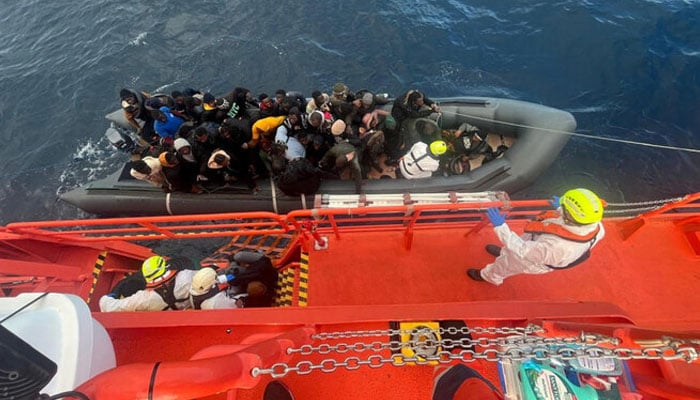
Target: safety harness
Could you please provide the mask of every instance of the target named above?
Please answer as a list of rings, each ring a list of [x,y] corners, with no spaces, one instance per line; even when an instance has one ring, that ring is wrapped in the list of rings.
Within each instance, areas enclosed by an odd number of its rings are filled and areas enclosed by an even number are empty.
[[[429,149],[426,153],[421,155],[417,157],[413,154],[413,151],[410,151],[408,155],[410,155],[412,162],[408,162],[405,160],[405,156],[401,158],[401,163],[403,163],[405,172],[410,175],[415,175],[408,171],[408,165],[412,166],[414,165],[422,172],[427,172],[420,166],[419,161],[427,157],[434,159],[438,159],[433,156]]]
[[[552,269],[564,269],[571,268],[582,263],[590,257],[591,250],[597,240],[597,236],[601,229],[599,224],[593,231],[583,235],[576,234],[568,230],[559,224],[551,223],[544,223],[542,220],[561,217],[558,211],[548,211],[539,215],[535,221],[531,221],[525,226],[524,231],[533,235],[548,234],[556,236],[563,239],[579,243],[588,243],[589,247],[582,255],[572,262],[564,266],[555,266],[547,264],[545,265]]]
[[[175,297],[174,291],[174,287],[176,279],[176,276],[159,286],[153,289],[156,293],[160,295],[167,305],[162,311],[169,310],[167,309],[178,310],[175,304],[187,301],[189,301],[189,297],[183,299],[179,299]]]
[[[201,309],[201,304],[206,300],[213,297],[218,294],[222,290],[220,290],[218,285],[215,285],[212,289],[205,293],[201,295],[190,295],[194,310],[198,310]]]

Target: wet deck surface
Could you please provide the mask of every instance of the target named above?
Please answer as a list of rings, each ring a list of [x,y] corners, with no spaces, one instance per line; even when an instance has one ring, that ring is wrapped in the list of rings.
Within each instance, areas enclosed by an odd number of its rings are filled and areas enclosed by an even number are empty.
[[[342,236],[339,240],[330,235],[329,249],[310,252],[308,306],[344,304],[386,304],[503,301],[555,301],[604,302],[617,305],[638,325],[662,329],[693,330],[700,325],[700,260],[681,233],[671,229],[671,222],[655,222],[644,226],[625,242],[613,222],[606,222],[606,238],[596,246],[590,260],[576,268],[539,275],[521,275],[509,278],[500,286],[470,280],[465,272],[468,267],[481,268],[494,258],[482,250],[486,243],[499,243],[490,226],[465,238],[466,229],[416,231],[410,252],[403,245],[403,232],[377,232]],[[522,232],[522,225],[510,222],[513,231]]]

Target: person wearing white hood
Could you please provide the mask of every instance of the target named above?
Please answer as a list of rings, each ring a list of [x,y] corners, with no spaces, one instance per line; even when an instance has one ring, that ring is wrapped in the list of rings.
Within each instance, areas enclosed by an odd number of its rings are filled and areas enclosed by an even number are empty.
[[[201,192],[202,188],[195,183],[200,170],[200,163],[194,156],[191,145],[185,138],[179,138],[174,141],[174,147],[177,153],[177,156],[180,162],[180,175],[183,181],[189,183],[192,193],[197,193]]]
[[[190,162],[197,162],[192,152],[192,147],[190,143],[186,139],[182,138],[179,138],[174,140],[174,147],[177,152],[179,157],[185,161]]]

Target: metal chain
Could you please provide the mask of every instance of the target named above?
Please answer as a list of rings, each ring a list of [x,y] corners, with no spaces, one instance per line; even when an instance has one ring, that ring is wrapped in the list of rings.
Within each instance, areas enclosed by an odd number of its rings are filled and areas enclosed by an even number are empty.
[[[512,336],[510,337],[488,338],[483,337],[476,339],[465,337],[458,339],[449,339],[433,340],[427,345],[432,347],[438,345],[446,349],[463,348],[468,348],[477,345],[481,347],[524,345],[539,345],[572,344],[582,343],[579,337],[556,338],[533,336]],[[375,341],[367,343],[363,342],[358,342],[350,344],[341,342],[334,345],[323,343],[317,346],[309,345],[303,345],[298,348],[287,348],[287,354],[291,354],[310,355],[315,353],[322,354],[327,354],[335,352],[342,354],[349,352],[361,353],[366,351],[379,352],[384,350],[399,351],[404,348],[409,348],[414,349],[422,346],[406,342],[393,340],[387,342]],[[604,343],[608,340],[601,340],[594,343]]]
[[[606,215],[613,214],[629,214],[633,213],[636,214],[640,214],[645,212],[654,210],[660,208],[658,207],[647,207],[645,208],[634,208],[626,209],[614,210],[610,210],[606,209],[605,212]]]
[[[641,202],[619,203],[608,203],[604,214],[639,214],[657,209],[661,207],[665,204],[681,201],[685,197],[679,197],[675,198],[671,198],[659,200],[654,200]],[[616,210],[614,208],[616,207],[621,208]]]
[[[531,359],[542,361],[554,359],[563,360],[573,360],[578,358],[631,360],[636,359],[659,360],[683,360],[690,363],[700,358],[694,346],[700,342],[696,339],[686,340],[665,337],[658,341],[661,345],[636,348],[617,347],[620,339],[602,335],[582,332],[579,337],[552,337],[530,336],[528,334],[544,332],[542,328],[535,324],[524,328],[482,327],[462,328],[451,327],[435,329],[423,328],[408,330],[395,329],[381,330],[331,332],[312,335],[314,339],[358,338],[423,333],[438,333],[452,335],[477,333],[491,335],[497,334],[514,336],[474,339],[470,337],[438,339],[434,336],[424,342],[405,343],[399,340],[331,344],[323,343],[317,346],[305,345],[287,350],[287,354],[309,355],[316,354],[377,352],[391,350],[393,354],[389,358],[375,353],[366,357],[352,356],[342,359],[326,358],[317,363],[303,360],[291,365],[283,362],[274,364],[269,368],[254,368],[251,372],[253,376],[268,374],[273,378],[280,378],[290,373],[305,375],[315,371],[332,372],[342,368],[352,371],[362,367],[379,368],[385,365],[402,366],[408,365],[445,364],[455,362],[469,363],[479,360],[492,362],[507,361],[520,361]],[[404,348],[410,348],[417,356],[410,357],[399,352]],[[615,347],[600,346],[608,342]],[[479,351],[474,350],[474,346],[484,347]],[[437,351],[439,345],[446,350]],[[500,345],[499,349],[489,348]],[[458,352],[449,351],[461,348]]]
[[[684,197],[679,197],[675,198],[671,198],[660,200],[654,200],[641,202],[619,203],[607,203],[607,207],[630,207],[645,206],[662,205],[666,203],[675,202],[679,201],[684,199]]]
[[[437,331],[442,335],[453,335],[460,334],[464,335],[471,334],[521,334],[544,333],[544,329],[542,327],[532,324],[525,327],[450,327],[446,328],[440,327]],[[317,339],[321,340],[326,339],[351,338],[383,336],[392,336],[412,333],[413,329],[404,330],[400,329],[386,329],[384,330],[343,331],[319,333],[312,335],[311,339]]]
[[[373,368],[379,368],[385,365],[402,366],[414,364],[418,365],[447,364],[456,361],[463,363],[471,363],[478,360],[482,360],[490,362],[511,361],[523,361],[529,359],[544,361],[555,359],[566,361],[580,358],[595,359],[610,359],[631,360],[635,359],[658,360],[683,360],[687,362],[692,362],[699,358],[695,348],[689,346],[683,347],[665,346],[641,348],[609,348],[584,345],[580,348],[564,347],[556,348],[542,345],[531,347],[511,347],[503,350],[487,349],[480,352],[472,350],[462,350],[456,353],[441,351],[434,355],[418,357],[413,357],[397,354],[387,357],[375,354],[362,359],[356,356],[348,357],[341,361],[331,358],[327,358],[316,364],[307,360],[300,361],[293,365],[289,365],[283,362],[274,364],[268,369],[254,368],[251,372],[254,377],[268,373],[273,378],[281,378],[292,372],[302,375],[309,374],[316,370],[329,373],[344,368],[351,371],[366,366]]]

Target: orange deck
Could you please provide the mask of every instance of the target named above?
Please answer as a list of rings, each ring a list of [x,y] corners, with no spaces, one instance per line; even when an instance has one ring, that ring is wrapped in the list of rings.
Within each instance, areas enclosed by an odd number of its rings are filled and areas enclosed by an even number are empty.
[[[603,321],[613,324],[631,322],[640,327],[671,332],[700,332],[700,243],[698,239],[697,213],[684,217],[671,212],[658,218],[647,218],[639,230],[632,231],[628,220],[605,220],[606,236],[595,248],[590,259],[574,268],[542,275],[522,275],[509,278],[500,286],[470,280],[465,272],[468,267],[482,267],[494,258],[483,250],[487,243],[498,243],[490,225],[477,230],[479,216],[462,225],[438,222],[439,229],[424,225],[420,229],[406,230],[401,225],[378,224],[375,228],[340,229],[337,237],[327,225],[317,231],[328,240],[327,250],[309,249],[307,307],[203,311],[138,313],[95,313],[95,317],[107,328],[116,346],[118,365],[139,362],[186,360],[205,347],[239,344],[253,333],[278,333],[297,327],[313,327],[319,332],[351,330],[387,330],[389,321],[463,320],[474,326],[508,326],[533,319]],[[364,366],[355,372],[340,367],[330,375],[319,371],[306,375],[291,373],[279,379],[291,388],[297,399],[347,399],[370,398],[430,399],[433,377],[445,366],[417,366],[372,368]],[[700,385],[696,380],[699,364],[629,361],[641,375],[635,378],[640,387],[667,387],[669,382],[685,387],[683,396],[649,396],[645,399],[677,398],[684,399],[700,398]],[[86,242],[83,254],[70,246],[63,250],[59,236],[51,248],[49,259],[33,260],[34,265],[66,264],[64,276],[70,274],[72,264],[82,265],[86,273],[66,283],[46,281],[61,291],[88,291],[95,256],[104,249],[101,239]],[[108,242],[109,253],[102,274],[110,277],[95,287],[96,296],[108,290],[114,274],[129,266],[137,269],[146,249],[132,244]],[[35,253],[34,248],[47,246],[42,241],[21,247],[11,239],[15,233],[32,232],[33,224],[14,224],[4,239],[14,246],[4,250],[6,259]],[[215,398],[260,399],[270,376],[265,374],[258,386]],[[156,225],[155,219],[135,221],[170,239],[183,235],[170,226]],[[493,381],[498,381],[495,363],[479,360],[472,364]],[[303,358],[320,366],[330,356],[316,353]],[[4,265],[16,274],[25,267],[23,260]],[[676,224],[682,220],[695,232],[686,237]],[[508,220],[513,231],[522,232],[524,220]],[[192,231],[193,217],[183,217],[186,232]],[[211,236],[218,225],[206,225],[205,234]],[[230,227],[232,231],[248,224],[242,219]],[[359,354],[336,354],[339,361]],[[406,245],[407,232],[412,232],[410,251]],[[119,228],[115,234],[131,234],[131,230]],[[55,241],[44,231],[42,240]],[[257,214],[248,217],[257,221],[262,216]],[[356,342],[351,338],[333,342]],[[70,222],[54,222],[62,226]],[[298,358],[288,364],[295,366]]]
[[[411,251],[404,248],[402,232],[369,232],[352,235],[343,235],[337,240],[330,234],[328,250],[310,251],[308,305],[439,303],[455,302],[540,301],[601,302],[619,306],[637,325],[670,330],[700,330],[700,260],[681,233],[674,229],[671,221],[654,221],[639,229],[630,240],[624,241],[613,221],[606,222],[606,237],[595,248],[590,259],[580,266],[571,269],[540,275],[520,275],[506,279],[501,286],[469,280],[465,272],[468,267],[481,268],[494,259],[482,249],[487,243],[499,243],[490,226],[466,237],[464,229],[427,230],[415,233]],[[522,223],[508,221],[515,232],[522,232]]]

